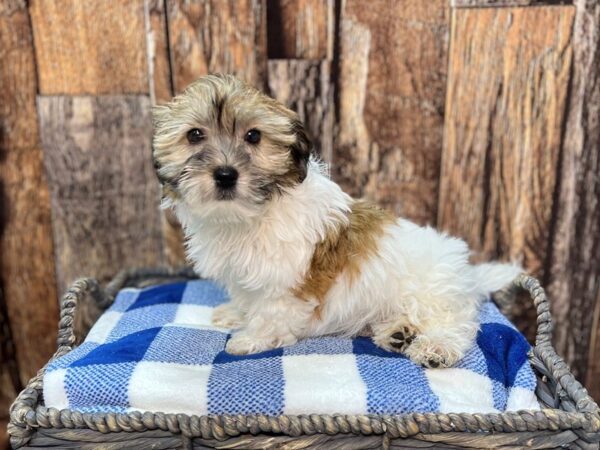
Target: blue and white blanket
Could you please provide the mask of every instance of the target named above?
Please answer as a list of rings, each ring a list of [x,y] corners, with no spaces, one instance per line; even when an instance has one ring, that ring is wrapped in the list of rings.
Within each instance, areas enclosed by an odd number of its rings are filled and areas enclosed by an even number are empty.
[[[304,340],[293,346],[248,356],[234,356],[223,351],[230,332],[210,325],[213,308],[227,300],[226,293],[210,281],[191,281],[141,289],[123,289],[110,309],[101,316],[82,345],[50,364],[44,376],[44,397],[46,406],[89,412],[126,412],[135,410],[195,414],[269,414],[341,413],[346,414],[375,413],[389,414],[412,412],[489,412],[539,408],[534,394],[535,378],[526,356],[531,347],[490,301],[484,305],[480,315],[482,324],[476,343],[457,367],[446,369],[425,369],[414,364],[404,356],[377,348],[368,337],[348,338],[324,337]]]

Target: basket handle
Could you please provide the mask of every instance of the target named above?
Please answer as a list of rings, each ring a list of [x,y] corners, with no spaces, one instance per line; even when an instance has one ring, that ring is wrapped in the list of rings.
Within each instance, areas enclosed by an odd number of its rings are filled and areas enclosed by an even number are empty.
[[[555,380],[558,389],[563,392],[558,396],[562,398],[561,404],[566,411],[590,412],[598,416],[599,412],[598,406],[588,394],[587,390],[577,381],[562,358],[556,354],[551,342],[553,325],[550,309],[550,302],[539,280],[523,272],[513,282],[511,287],[521,288],[529,293],[537,310],[537,331],[533,353],[538,362],[534,361],[535,365],[542,364],[545,372]]]
[[[83,303],[84,299],[90,296],[99,308],[104,309],[111,301],[101,287],[96,279],[90,278],[82,278],[75,281],[68,289],[61,299],[59,325],[57,341],[58,347],[55,356],[60,356],[72,350],[77,341],[75,333],[75,317],[78,307]]]
[[[545,344],[551,345],[553,326],[552,318],[550,308],[550,302],[544,289],[541,285],[540,281],[530,275],[522,272],[512,283],[508,288],[511,292],[515,289],[522,289],[529,293],[536,309],[537,324],[535,342],[536,347]]]
[[[97,280],[93,278],[80,278],[73,283],[62,297],[61,301],[59,327],[57,343],[58,345],[57,354],[62,355],[72,350],[74,345],[78,344],[75,331],[76,313],[82,306],[86,298],[91,298],[95,306],[101,311],[107,308],[113,301],[119,290],[131,283],[147,277],[178,277],[192,279],[197,277],[190,267],[181,268],[149,268],[122,270],[107,284],[106,288],[102,288]]]

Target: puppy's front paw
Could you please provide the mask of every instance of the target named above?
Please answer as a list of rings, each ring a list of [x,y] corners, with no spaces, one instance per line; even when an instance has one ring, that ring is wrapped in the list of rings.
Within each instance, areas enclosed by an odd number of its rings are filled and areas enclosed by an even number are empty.
[[[242,332],[234,335],[230,338],[225,347],[226,352],[235,355],[242,355],[258,353],[281,347],[287,345],[291,345],[297,342],[297,340],[294,336],[290,335],[279,337],[259,337]]]
[[[229,329],[237,329],[242,327],[245,322],[245,318],[243,312],[241,311],[231,303],[227,303],[219,306],[214,309],[212,317],[212,324],[217,327]]]
[[[244,355],[259,352],[254,344],[251,339],[243,336],[233,336],[226,344],[225,348],[226,352],[235,355]]]

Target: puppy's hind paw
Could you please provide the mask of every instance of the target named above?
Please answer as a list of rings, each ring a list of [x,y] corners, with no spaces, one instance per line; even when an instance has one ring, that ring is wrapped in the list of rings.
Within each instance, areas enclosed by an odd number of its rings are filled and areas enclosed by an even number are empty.
[[[431,369],[449,367],[449,366],[446,361],[443,357],[437,354],[431,354],[427,359],[420,361],[419,361],[422,366],[426,368],[433,368]]]
[[[389,338],[389,345],[395,350],[393,351],[402,352],[413,342],[416,337],[416,331],[404,325],[401,330],[394,332]]]
[[[378,328],[376,334],[374,334],[373,339],[374,343],[385,350],[392,352],[404,352],[411,344],[417,336],[417,331],[413,328],[406,325],[396,327],[388,327],[382,330]]]
[[[419,336],[414,341],[406,350],[405,353],[413,362],[426,368],[434,369],[451,367],[453,365],[460,359],[460,355],[454,353],[444,346],[430,342],[425,336]]]
[[[431,339],[431,337],[422,333],[406,321],[402,320],[394,323],[383,323],[372,325],[373,331],[373,340],[376,345],[390,352],[402,353],[415,363],[424,367],[433,369],[438,368],[450,367],[458,361],[462,355],[455,351],[452,346],[445,345],[438,339]]]

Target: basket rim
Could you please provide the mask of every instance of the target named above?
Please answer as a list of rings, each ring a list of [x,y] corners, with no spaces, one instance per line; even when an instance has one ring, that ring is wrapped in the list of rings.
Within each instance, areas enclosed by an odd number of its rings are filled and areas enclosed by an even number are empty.
[[[562,409],[547,408],[536,411],[527,410],[496,413],[410,413],[395,415],[367,414],[353,415],[331,414],[289,415],[270,416],[258,414],[246,415],[192,415],[156,412],[102,413],[84,413],[68,409],[48,408],[42,404],[43,376],[49,363],[71,351],[75,347],[74,320],[77,305],[84,296],[90,295],[100,308],[107,308],[122,287],[135,280],[150,277],[198,278],[190,268],[176,269],[154,268],[121,271],[103,290],[95,279],[83,278],[75,281],[62,298],[58,335],[58,348],[50,360],[30,381],[11,406],[8,430],[13,448],[25,446],[37,428],[80,428],[103,432],[162,430],[181,434],[187,437],[222,440],[244,434],[272,433],[296,436],[318,434],[387,434],[391,438],[403,438],[421,434],[436,434],[448,432],[519,432],[572,430],[582,439],[588,442],[598,442],[600,438],[600,409],[581,384],[574,378],[564,360],[557,355],[551,344],[552,324],[549,301],[538,280],[524,273],[515,279],[509,289],[521,288],[529,292],[537,310],[537,326],[536,341],[531,354],[531,364],[555,382]]]

